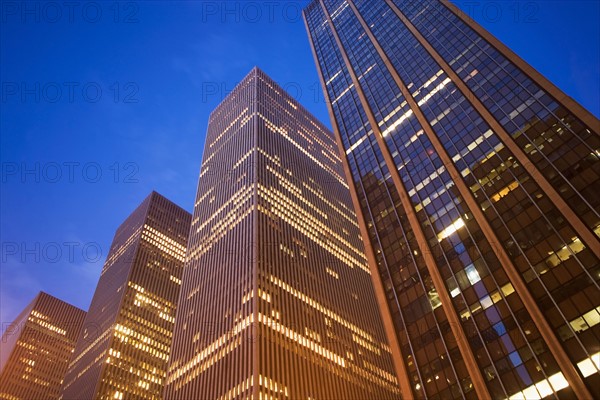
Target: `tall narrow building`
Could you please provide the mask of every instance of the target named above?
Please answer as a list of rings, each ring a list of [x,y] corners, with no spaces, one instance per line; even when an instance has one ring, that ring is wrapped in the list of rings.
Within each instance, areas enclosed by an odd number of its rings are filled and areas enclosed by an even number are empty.
[[[0,399],[15,400],[54,400],[58,399],[62,382],[75,347],[76,341],[82,328],[86,312],[44,292],[40,292],[33,300],[5,330],[0,345]]]
[[[160,399],[166,375],[177,303],[180,290],[183,267],[191,218],[191,214],[157,193],[153,191],[121,225],[116,232],[88,312],[84,326],[68,369],[60,398],[65,400],[100,399]]]
[[[306,26],[335,133],[346,170],[379,299],[403,396],[433,399],[460,398],[600,398],[600,239],[600,122],[448,1],[358,0],[314,0],[303,10]]]
[[[333,135],[304,108],[264,73],[255,67],[210,115],[190,237],[190,241],[175,329],[165,399],[391,399],[400,396],[356,220]]]

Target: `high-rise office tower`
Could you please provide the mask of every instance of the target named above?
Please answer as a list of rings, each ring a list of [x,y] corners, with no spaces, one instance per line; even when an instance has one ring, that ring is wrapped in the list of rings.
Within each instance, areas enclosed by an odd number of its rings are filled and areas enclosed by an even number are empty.
[[[5,330],[0,345],[0,399],[15,400],[53,400],[58,399],[62,382],[84,321],[86,313],[82,310],[41,291],[33,300]]]
[[[67,400],[96,399],[160,399],[164,386],[172,337],[176,307],[180,288],[188,234],[192,215],[156,192],[152,192],[120,226],[116,232],[87,315],[86,320],[68,369],[60,398]]]
[[[264,73],[255,67],[211,114],[209,121],[178,311],[166,390],[164,399],[399,399],[399,390],[377,305],[356,220],[333,135],[305,109]]]
[[[379,299],[386,304],[383,314],[403,395],[431,399],[460,398],[528,398],[550,397],[583,398],[600,397],[600,266],[599,262],[600,122],[448,1],[360,0],[314,0],[303,10],[307,30],[352,193]]]

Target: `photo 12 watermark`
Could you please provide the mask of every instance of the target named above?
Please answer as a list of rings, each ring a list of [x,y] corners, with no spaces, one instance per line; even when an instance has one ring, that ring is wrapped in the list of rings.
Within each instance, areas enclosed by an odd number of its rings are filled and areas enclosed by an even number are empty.
[[[503,21],[527,24],[538,23],[541,9],[541,2],[535,1],[464,1],[457,4],[460,8],[461,12],[473,19],[480,22],[484,22],[497,23]],[[421,7],[421,6],[415,3],[415,7]]]
[[[95,162],[63,161],[65,162],[48,161],[50,162],[4,162],[0,163],[0,182],[5,183],[16,182],[24,184],[29,183],[34,183],[38,184],[43,183],[51,184],[62,183],[85,183],[92,184],[101,182],[102,180],[112,183],[123,183],[128,184],[135,183],[139,183],[139,165],[134,162],[116,162],[109,164],[103,164]]]
[[[82,327],[81,323],[70,320],[58,321],[53,321],[52,326],[45,320],[42,326],[47,329],[51,329],[54,332],[65,331],[63,332],[73,331],[77,332],[83,329],[86,335],[83,335],[83,340],[91,344],[101,334],[100,325],[92,321],[84,321]],[[18,322],[2,322],[2,343],[8,342],[10,337],[20,335],[25,329],[28,324],[35,323],[36,319],[31,317],[26,320]],[[37,337],[39,341],[48,345],[55,343],[59,346],[64,347],[65,343],[61,335],[49,334],[43,329],[28,329],[27,334],[28,340],[33,340]]]
[[[295,1],[291,0],[279,1],[245,1],[200,1],[202,23],[214,22],[225,23],[273,23],[277,22],[296,23],[302,21],[302,11],[308,3],[308,1]]]
[[[325,104],[325,99],[320,82],[317,81],[305,83],[294,81],[289,81],[285,82],[277,82],[280,87],[295,100],[304,104],[311,102]],[[218,103],[222,101],[235,89],[239,82],[215,81],[203,81],[200,88],[201,100],[202,103]]]
[[[0,90],[1,94],[1,101],[3,104],[10,103],[72,103],[97,103],[102,100],[128,104],[137,103],[140,101],[139,94],[140,91],[138,83],[132,81],[122,82],[116,81],[109,85],[93,81],[79,82],[75,81],[51,82],[46,82],[2,81]]]
[[[39,1],[1,1],[0,6],[0,20],[4,23],[39,24],[47,24],[66,23],[70,24],[81,23],[87,23],[96,24],[101,22],[122,23],[131,24],[140,22],[140,8],[138,2],[128,1]]]
[[[38,241],[30,242],[4,241],[0,244],[1,253],[0,255],[2,263],[6,263],[12,260],[25,264],[32,264],[47,263],[51,264],[62,263],[68,263],[72,264],[77,262],[96,263],[102,260],[104,253],[99,243],[95,242],[87,242],[69,241],[57,242],[53,241],[45,242]]]

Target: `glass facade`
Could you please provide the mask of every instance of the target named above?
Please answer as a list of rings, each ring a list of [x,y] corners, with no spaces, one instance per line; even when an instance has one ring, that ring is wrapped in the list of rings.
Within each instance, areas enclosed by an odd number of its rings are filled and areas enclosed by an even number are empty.
[[[179,294],[191,218],[191,214],[157,193],[153,191],[117,230],[87,315],[85,324],[78,341],[65,378],[60,398],[67,400],[94,399],[160,399],[163,391],[172,339],[176,307]]]
[[[332,133],[262,71],[255,67],[210,115],[190,237],[190,241],[164,399],[288,399],[390,399],[401,397],[371,281],[370,273],[338,150]]]
[[[53,400],[58,399],[63,378],[67,370],[69,360],[74,350],[77,339],[82,328],[86,313],[82,310],[41,291],[36,297],[21,313],[14,322],[7,326],[0,344],[0,399],[15,400],[27,400],[31,399],[46,400]]]
[[[380,299],[385,299],[390,313],[384,309],[388,338],[397,342],[399,351],[393,353],[401,390],[417,398],[490,398],[598,397],[600,384],[600,240],[600,122],[565,95],[454,6],[445,1],[339,0],[314,0],[304,11],[306,26],[358,214],[362,235],[371,251],[367,253]]]

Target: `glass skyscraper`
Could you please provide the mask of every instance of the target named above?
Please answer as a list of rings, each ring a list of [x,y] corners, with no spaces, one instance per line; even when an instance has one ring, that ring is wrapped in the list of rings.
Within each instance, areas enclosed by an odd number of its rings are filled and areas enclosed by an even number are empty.
[[[387,305],[382,311],[401,389],[405,397],[436,399],[455,398],[600,398],[600,209],[600,122],[448,1],[358,0],[313,0],[304,11],[307,30],[347,175],[379,300]]]
[[[0,399],[13,400],[54,400],[58,399],[63,379],[73,352],[86,315],[85,311],[41,291],[33,300],[5,330],[0,345]]]
[[[190,235],[190,241],[176,321],[165,399],[400,399],[399,390],[356,220],[333,134],[262,71],[255,67],[210,115]]]
[[[157,193],[153,191],[121,225],[117,230],[103,269],[65,378],[60,398],[65,400],[100,399],[112,400],[135,399],[160,399],[164,387],[177,303],[179,293],[191,218],[191,214]]]

